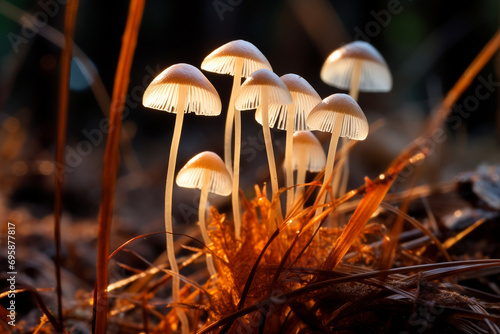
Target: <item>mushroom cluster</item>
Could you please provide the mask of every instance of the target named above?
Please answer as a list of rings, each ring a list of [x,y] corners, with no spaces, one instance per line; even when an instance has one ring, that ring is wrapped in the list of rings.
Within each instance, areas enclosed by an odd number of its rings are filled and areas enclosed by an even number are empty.
[[[242,224],[239,193],[241,134],[241,110],[256,110],[255,118],[262,126],[265,143],[273,201],[277,203],[276,207],[267,214],[268,232],[273,233],[297,204],[302,208],[306,172],[318,173],[324,170],[322,186],[315,204],[316,216],[322,212],[327,193],[332,194],[332,179],[335,172],[334,165],[338,141],[340,137],[363,141],[368,135],[368,122],[362,110],[356,101],[359,91],[373,92],[390,90],[392,85],[391,75],[383,58],[372,46],[364,42],[355,42],[348,44],[333,52],[326,61],[321,71],[321,77],[324,82],[341,89],[349,89],[349,94],[336,93],[322,99],[312,86],[302,77],[296,74],[286,74],[280,77],[272,71],[272,67],[264,55],[251,43],[237,39],[217,48],[204,59],[201,65],[202,70],[233,76],[233,84],[227,111],[224,139],[224,162],[216,153],[207,151],[200,153],[187,162],[177,175],[176,182],[179,187],[201,189],[198,218],[204,245],[211,250],[211,238],[206,221],[206,211],[209,193],[225,196],[232,194],[232,221],[234,225],[233,239],[241,243],[246,236]],[[221,114],[221,101],[216,90],[198,68],[187,64],[175,64],[162,71],[146,89],[143,99],[143,106],[176,114],[176,118],[167,169],[165,193],[165,215],[166,247],[171,270],[175,273],[172,277],[172,298],[175,306],[179,303],[180,276],[174,250],[172,207],[172,195],[177,156],[179,147],[184,113],[193,112],[198,115],[215,116]],[[275,156],[270,130],[273,126],[286,132],[286,149],[284,161],[285,184],[280,186],[286,189],[286,210],[282,210],[280,202],[281,193]],[[331,133],[328,155],[312,131],[319,131]],[[218,268],[209,250],[206,255],[209,277],[216,277]],[[189,332],[189,323],[181,307],[176,306],[183,334]],[[298,171],[294,182],[294,171]]]

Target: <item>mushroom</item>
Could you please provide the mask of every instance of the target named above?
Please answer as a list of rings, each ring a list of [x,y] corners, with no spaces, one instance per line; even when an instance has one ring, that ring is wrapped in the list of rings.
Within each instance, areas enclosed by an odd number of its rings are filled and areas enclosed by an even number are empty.
[[[201,232],[205,245],[210,245],[210,240],[207,229],[205,218],[208,193],[212,193],[223,196],[227,196],[231,194],[232,182],[230,174],[221,158],[213,152],[205,151],[191,158],[178,173],[176,178],[176,182],[178,186],[186,188],[197,188],[201,190],[199,206],[199,220]],[[211,254],[207,253],[206,257],[208,269],[211,277],[215,276],[216,272]]]
[[[391,90],[392,86],[392,77],[389,69],[384,59],[378,51],[369,43],[362,41],[354,41],[332,52],[326,60],[322,67],[320,75],[322,80],[329,85],[342,89],[349,90],[349,94],[355,100],[357,100],[359,91],[370,92],[386,92]]]
[[[304,191],[304,186],[302,186],[305,182],[306,171],[313,172],[319,172],[325,168],[326,160],[326,155],[320,142],[310,131],[298,131],[293,134],[293,157],[292,161],[293,165],[293,170],[297,170],[297,177],[295,197],[295,203],[297,203]]]
[[[269,126],[273,128],[276,124],[277,129],[286,130],[285,172],[286,172],[287,201],[286,212],[290,212],[294,202],[293,189],[293,166],[292,162],[293,140],[292,140],[294,131],[303,131],[308,129],[306,123],[307,116],[314,106],[321,102],[321,98],[311,85],[303,78],[295,74],[286,74],[280,77],[285,84],[290,92],[293,101],[291,105],[271,105],[269,108]],[[255,117],[258,122],[262,125],[262,117],[261,108],[259,107],[256,112]]]
[[[319,207],[323,204],[326,196],[326,187],[328,182],[331,182],[331,178],[333,171],[336,149],[339,137],[345,137],[356,140],[364,140],[368,133],[368,122],[363,112],[355,100],[347,94],[338,93],[333,94],[322,100],[310,113],[306,121],[308,126],[312,130],[317,130],[331,133],[331,138],[328,152],[324,178],[322,188],[323,192],[318,202]],[[322,210],[321,206],[316,212],[319,214]]]
[[[239,203],[239,180],[241,137],[241,119],[240,112],[234,107],[234,100],[237,92],[241,84],[241,78],[250,76],[254,72],[260,69],[265,69],[272,70],[271,66],[266,58],[252,43],[242,40],[236,40],[225,44],[215,50],[204,59],[201,65],[202,70],[223,74],[228,74],[233,76],[233,84],[228,107],[228,111],[226,120],[224,144],[224,160],[227,168],[233,176],[232,204],[236,238],[240,240],[241,223]],[[233,121],[234,117],[235,128],[234,169],[232,169],[231,160],[231,144]]]
[[[246,110],[255,109],[260,106],[262,115],[262,126],[269,167],[271,181],[272,193],[273,197],[278,193],[278,181],[275,161],[269,126],[269,115],[268,113],[270,104],[283,105],[291,104],[293,101],[290,93],[287,87],[276,74],[266,69],[262,69],[255,72],[245,80],[241,87],[236,99],[235,104],[236,108],[240,110]]]
[[[168,259],[172,271],[177,274],[179,273],[174,250],[172,220],[172,196],[175,167],[181,132],[184,113],[193,112],[198,115],[215,116],[221,113],[221,103],[219,95],[213,86],[203,74],[194,66],[182,63],[170,66],[158,75],[147,88],[143,97],[143,106],[176,114],[176,118],[170,151],[166,180],[165,197],[165,213],[166,247]],[[172,295],[174,303],[179,303],[179,295],[180,281],[178,275],[172,275]],[[183,323],[183,332],[188,323],[183,321],[181,313],[178,313]]]
[[[321,70],[321,79],[326,83],[337,88],[349,90],[349,94],[353,99],[357,101],[359,91],[372,92],[386,92],[391,90],[392,86],[392,77],[389,69],[382,55],[369,43],[362,41],[354,41],[332,52],[326,60]],[[347,186],[347,182],[349,173],[349,164],[348,153],[345,154],[344,161],[342,177],[343,177],[340,193],[344,193]],[[348,139],[343,137],[342,146],[345,147],[348,143]],[[340,181],[336,179],[336,184]],[[336,175],[340,177],[340,173]]]

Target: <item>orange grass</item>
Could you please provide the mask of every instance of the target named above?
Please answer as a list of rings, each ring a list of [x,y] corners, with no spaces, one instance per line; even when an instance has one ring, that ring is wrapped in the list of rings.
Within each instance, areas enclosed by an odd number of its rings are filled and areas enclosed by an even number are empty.
[[[62,293],[61,280],[60,254],[61,242],[61,227],[62,205],[62,198],[64,179],[64,149],[66,133],[70,82],[70,72],[73,47],[73,39],[76,21],[76,17],[78,6],[78,0],[71,0],[66,4],[64,30],[64,48],[62,49],[58,108],[58,115],[57,138],[55,158],[55,172],[54,176],[55,184],[54,215],[54,230],[56,283],[58,322],[56,330],[62,333],[64,328],[63,317]]]
[[[94,298],[95,319],[93,326],[95,333],[106,333],[108,299],[107,287],[108,283],[108,269],[109,243],[114,202],[114,195],[119,159],[119,149],[121,122],[129,80],[133,56],[136,46],[138,33],[144,7],[145,0],[131,0],[124,34],[115,78],[110,111],[109,132],[105,150],[102,185],[102,196],[99,214],[98,235],[98,251],[96,269],[96,280]]]

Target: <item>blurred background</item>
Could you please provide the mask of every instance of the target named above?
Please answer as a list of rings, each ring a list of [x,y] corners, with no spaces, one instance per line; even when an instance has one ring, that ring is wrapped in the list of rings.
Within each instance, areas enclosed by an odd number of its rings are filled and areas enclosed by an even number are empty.
[[[132,68],[122,136],[122,161],[116,193],[116,212],[112,249],[132,236],[148,232],[163,230],[164,181],[175,116],[142,107],[142,94],[155,75],[174,63],[184,62],[199,67],[205,56],[224,43],[237,39],[247,40],[259,48],[267,57],[277,74],[296,73],[308,80],[323,98],[340,91],[321,82],[319,72],[326,57],[337,48],[356,39],[368,41],[382,53],[392,71],[394,87],[390,94],[360,93],[359,103],[371,123],[384,118],[384,126],[355,147],[352,157],[350,187],[361,186],[364,176],[374,177],[383,171],[398,152],[420,133],[428,116],[497,29],[499,12],[498,1],[486,0],[464,2],[392,0],[387,1],[295,0],[281,1],[241,0],[167,1],[147,0]],[[59,63],[64,11],[61,0],[0,0],[0,93],[1,215],[10,219],[34,223],[40,229],[38,233],[50,236],[52,226],[53,194],[53,160],[56,137]],[[66,154],[66,170],[63,237],[67,254],[81,254],[82,250],[69,245],[79,240],[95,246],[96,222],[101,193],[102,161],[106,137],[106,118],[129,2],[86,0],[79,3],[75,40],[77,46],[72,71]],[[472,170],[482,163],[499,163],[500,157],[498,146],[499,130],[497,82],[498,58],[494,58],[483,70],[460,100],[449,122],[444,143],[435,145],[433,156],[427,161],[421,184],[453,179],[460,171]],[[207,150],[223,155],[223,130],[232,78],[211,73],[204,73],[220,93],[223,104],[221,117],[200,117],[190,114],[185,117],[177,165],[179,170],[194,154]],[[262,134],[252,112],[243,112],[242,188],[249,199],[254,196],[253,185],[265,182],[268,176]],[[197,221],[198,192],[176,188],[174,194],[174,214],[180,227]],[[282,163],[285,141],[283,132],[273,130],[274,144],[278,164]],[[67,263],[65,267],[91,283],[92,272],[83,272],[84,265]],[[220,210],[229,212],[229,198],[213,197],[209,198]],[[151,254],[158,254],[162,248],[163,237],[150,241]],[[51,243],[36,246],[51,255]],[[327,146],[329,137],[317,134]],[[94,259],[91,255],[85,262],[91,267]]]

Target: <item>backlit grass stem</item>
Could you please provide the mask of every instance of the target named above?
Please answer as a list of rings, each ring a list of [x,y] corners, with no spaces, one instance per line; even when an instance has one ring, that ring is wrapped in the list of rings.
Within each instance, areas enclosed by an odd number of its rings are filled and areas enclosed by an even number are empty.
[[[108,303],[108,294],[106,290],[108,283],[108,267],[109,243],[114,202],[114,195],[119,159],[119,148],[121,123],[124,106],[134,51],[136,46],[138,33],[144,7],[145,0],[131,0],[116,73],[115,78],[109,117],[109,130],[104,159],[102,189],[102,195],[99,214],[98,233],[98,246],[96,276],[94,308],[95,320],[93,324],[93,333],[106,333]]]
[[[64,151],[67,123],[67,118],[69,99],[70,77],[71,62],[73,50],[73,39],[76,21],[76,17],[78,6],[78,0],[71,0],[67,2],[65,11],[64,34],[64,48],[62,49],[60,75],[60,79],[58,107],[58,115],[57,138],[55,160],[55,178],[54,221],[55,264],[56,287],[58,318],[59,321],[57,331],[62,333],[64,329],[63,318],[61,275],[60,259],[61,237],[62,198],[64,179]]]

